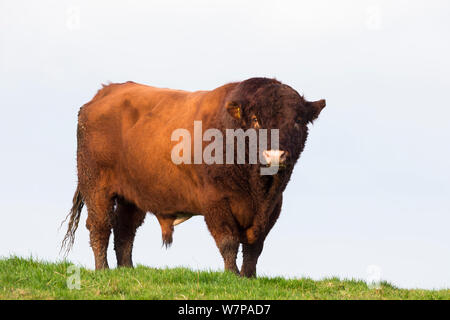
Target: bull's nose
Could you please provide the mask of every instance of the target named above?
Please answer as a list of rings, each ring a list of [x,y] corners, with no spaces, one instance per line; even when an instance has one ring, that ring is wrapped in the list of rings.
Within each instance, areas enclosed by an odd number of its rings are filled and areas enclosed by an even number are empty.
[[[270,165],[278,165],[284,162],[286,158],[287,152],[286,152],[282,150],[264,150],[263,153],[264,158],[267,164]]]

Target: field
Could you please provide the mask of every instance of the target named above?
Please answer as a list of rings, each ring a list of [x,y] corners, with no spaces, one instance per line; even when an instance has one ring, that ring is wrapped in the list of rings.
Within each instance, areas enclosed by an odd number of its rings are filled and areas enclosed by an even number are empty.
[[[74,268],[70,262],[51,263],[16,257],[0,259],[0,299],[446,299],[450,299],[450,290],[414,290],[398,289],[387,283],[382,283],[378,289],[370,289],[365,282],[356,280],[343,280],[332,278],[316,281],[309,279],[291,279],[262,277],[255,279],[243,279],[229,273],[210,271],[194,271],[184,268],[162,269],[151,268],[140,265],[133,269],[124,268],[101,271],[95,271],[83,268]],[[79,274],[79,289],[76,288],[77,271]]]

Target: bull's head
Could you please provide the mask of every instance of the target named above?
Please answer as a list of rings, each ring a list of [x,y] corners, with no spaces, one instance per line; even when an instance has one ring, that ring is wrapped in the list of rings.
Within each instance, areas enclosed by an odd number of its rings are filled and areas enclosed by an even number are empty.
[[[235,88],[227,98],[225,106],[229,114],[241,128],[245,130],[250,128],[259,129],[279,129],[279,147],[276,149],[270,149],[272,145],[269,134],[268,141],[268,148],[265,150],[261,150],[267,164],[271,165],[273,164],[288,168],[292,168],[303,150],[308,134],[308,130],[307,125],[317,119],[321,111],[325,106],[325,100],[321,100],[313,102],[307,101],[292,88],[273,79],[261,78],[253,78],[242,82]]]

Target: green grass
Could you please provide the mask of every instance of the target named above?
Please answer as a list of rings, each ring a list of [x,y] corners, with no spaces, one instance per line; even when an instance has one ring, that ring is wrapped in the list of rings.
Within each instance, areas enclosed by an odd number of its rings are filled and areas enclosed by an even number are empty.
[[[72,264],[68,262],[51,263],[16,257],[0,259],[0,299],[450,299],[450,290],[414,290],[398,289],[387,283],[382,283],[380,289],[370,289],[365,282],[354,280],[340,280],[336,278],[332,278],[315,281],[307,278],[297,279],[272,278],[262,277],[255,279],[240,278],[227,272],[193,271],[185,268],[161,269],[138,266],[134,269],[123,268],[101,271],[96,271],[80,268],[81,289],[70,290],[67,285],[67,279],[73,274],[67,271]]]

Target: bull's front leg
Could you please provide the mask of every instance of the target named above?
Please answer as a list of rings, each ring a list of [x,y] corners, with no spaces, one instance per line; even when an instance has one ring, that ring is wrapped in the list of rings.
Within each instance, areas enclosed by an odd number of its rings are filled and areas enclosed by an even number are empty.
[[[241,269],[240,275],[247,277],[256,277],[256,266],[260,255],[263,249],[264,241],[268,233],[271,229],[275,223],[279,216],[281,210],[282,202],[282,198],[280,198],[279,202],[275,205],[274,209],[270,215],[269,214],[268,224],[265,226],[264,231],[253,243],[243,243],[243,263]]]
[[[246,277],[256,277],[256,267],[258,259],[262,251],[263,247],[264,240],[261,239],[252,244],[243,244],[243,263],[241,269],[240,275]]]
[[[237,255],[240,243],[239,238],[239,230],[234,218],[232,215],[231,210],[227,201],[220,201],[208,209],[204,216],[208,228],[215,241],[224,261],[224,267],[226,271],[230,271],[239,275],[239,271],[236,262]]]

